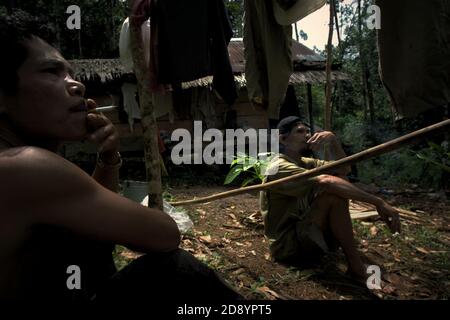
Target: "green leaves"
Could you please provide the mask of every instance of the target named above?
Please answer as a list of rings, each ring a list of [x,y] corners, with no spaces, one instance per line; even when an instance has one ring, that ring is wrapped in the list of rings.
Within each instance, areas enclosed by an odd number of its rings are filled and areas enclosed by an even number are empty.
[[[447,149],[443,146],[438,145],[432,142],[428,142],[429,148],[422,151],[418,153],[414,152],[416,156],[420,159],[433,165],[438,167],[443,170],[450,173],[450,152],[448,152],[448,147]]]
[[[260,153],[257,158],[244,154],[238,154],[232,162],[230,166],[230,170],[225,179],[224,184],[230,184],[238,177],[242,174],[246,176],[242,184],[242,188],[256,181],[262,182],[264,178],[264,173],[268,165],[270,160],[274,155],[271,153]]]
[[[227,175],[225,179],[224,185],[225,184],[229,184],[235,180],[240,174],[242,171],[243,173],[243,168],[237,166],[233,166],[230,171]]]

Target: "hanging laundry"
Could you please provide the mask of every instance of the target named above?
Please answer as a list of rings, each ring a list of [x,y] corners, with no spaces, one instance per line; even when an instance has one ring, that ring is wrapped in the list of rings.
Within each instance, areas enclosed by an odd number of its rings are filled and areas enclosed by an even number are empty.
[[[192,0],[188,1],[170,0],[156,2],[155,8],[152,13],[157,16],[159,29],[159,45],[158,49],[159,53],[158,64],[159,68],[158,79],[163,83],[173,83],[178,84],[202,78],[209,74],[212,60],[209,41],[208,18],[208,11],[207,0]]]
[[[383,82],[392,99],[395,109],[400,117],[413,117],[425,111],[450,104],[450,2],[446,0],[431,0],[427,1],[419,0],[377,0],[376,4],[381,8],[381,28],[378,33],[381,74]]]
[[[137,91],[137,85],[133,83],[124,82],[121,88],[123,96],[124,105],[124,109],[128,116],[128,122],[130,126],[130,131],[133,132],[134,130],[134,119],[141,119],[141,115],[139,106],[136,99]]]
[[[192,89],[191,104],[191,114],[194,121],[200,121],[204,124],[204,128],[216,128],[216,122],[215,99],[214,94],[211,88],[205,87],[196,87]]]
[[[233,35],[233,33],[230,20],[223,0],[218,0],[212,1],[208,0],[209,10],[209,16],[210,25],[212,24],[211,33],[212,31],[212,48],[213,62],[212,66],[214,78],[213,81],[213,88],[230,107],[235,102],[238,97],[238,93],[230,60],[228,49],[228,45]]]
[[[119,41],[119,48],[120,60],[123,67],[127,73],[133,73],[133,59],[132,55],[130,37],[129,18],[126,18],[123,23],[121,29]],[[142,39],[143,47],[147,49],[150,45],[150,20],[148,19],[143,23],[141,27]],[[146,65],[148,65],[150,58],[150,53],[148,50],[144,50]]]
[[[273,0],[274,12],[275,18],[278,23],[282,25],[290,25],[300,20],[315,11],[319,9],[326,4],[326,0]]]
[[[280,107],[283,102],[288,85],[290,76],[293,71],[292,54],[291,48],[292,44],[292,26],[282,26],[275,21],[273,10],[272,0],[244,0],[245,13],[244,24],[244,53],[246,62],[245,67],[245,74],[249,98],[252,103],[263,105],[267,110],[269,118],[278,120]]]
[[[152,102],[154,109],[154,113],[155,119],[157,119],[168,114],[170,123],[174,123],[174,118],[175,120],[174,113],[172,93],[173,92],[169,92],[161,93],[156,92],[152,94]]]
[[[146,62],[149,69],[149,74],[150,90],[153,92],[159,92],[164,93],[171,90],[172,87],[163,85],[158,81],[158,37],[158,15],[153,13],[155,11],[154,6],[156,1],[148,0],[135,0],[131,9],[130,24],[142,26],[141,32],[147,33],[143,35],[143,48],[146,58]],[[149,39],[150,43],[146,40]]]
[[[203,121],[203,128],[215,128],[217,124],[216,120],[215,101],[215,94],[212,88],[208,87],[191,87],[193,88],[183,89],[177,88],[172,92],[173,102],[173,107],[178,120],[184,120]]]
[[[289,85],[286,94],[284,102],[282,106],[281,106],[279,118],[283,119],[289,116],[296,116],[302,118],[301,114],[300,113],[299,105],[297,99],[295,89],[293,85]]]
[[[126,73],[132,73],[133,71],[133,61],[130,43],[129,24],[129,18],[126,18],[123,23],[121,29],[119,41],[119,47],[120,61]]]
[[[213,87],[228,104],[232,105],[237,97],[237,93],[227,48],[232,36],[232,31],[229,19],[223,0],[193,0],[187,1],[171,0],[157,1],[152,11],[152,20],[156,17],[158,28],[158,82],[166,84],[181,85],[182,83],[204,78],[213,75]]]
[[[129,18],[126,18],[122,25],[119,42],[120,61],[126,72],[132,73],[134,68],[130,40],[130,31]],[[174,118],[172,102],[172,95],[170,92],[163,90],[153,90],[152,99],[155,117],[158,118],[163,116],[169,113],[169,120],[172,124],[174,122]],[[129,116],[129,122],[131,130],[133,130],[134,119],[140,119],[140,114],[139,107],[134,97],[136,93],[132,92],[137,90],[136,85],[128,83],[126,83],[122,88],[125,104],[125,110]],[[149,18],[141,24],[141,31],[143,48],[150,48],[151,44],[151,23]],[[150,65],[150,50],[144,50],[146,65]]]
[[[192,88],[185,89],[181,89],[181,87],[174,87],[174,90],[172,91],[173,105],[174,110],[178,120],[192,120],[191,114],[192,92]]]

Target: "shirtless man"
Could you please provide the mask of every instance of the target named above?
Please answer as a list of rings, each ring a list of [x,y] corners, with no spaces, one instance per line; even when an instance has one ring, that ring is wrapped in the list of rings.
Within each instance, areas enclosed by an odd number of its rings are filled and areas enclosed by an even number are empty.
[[[141,299],[151,303],[151,298],[166,299],[232,299],[240,297],[212,271],[187,253],[179,249],[180,235],[176,223],[166,214],[158,210],[146,208],[115,193],[118,185],[118,171],[121,161],[118,151],[119,143],[117,131],[109,120],[101,114],[88,114],[88,109],[94,107],[84,99],[85,88],[83,84],[73,79],[73,73],[69,64],[57,50],[28,30],[38,30],[31,22],[10,17],[0,16],[0,40],[2,47],[0,54],[0,205],[0,300],[49,301],[122,301]],[[99,160],[92,177],[56,153],[61,142],[82,140],[86,138],[98,146]],[[111,259],[112,244],[121,244],[147,253],[117,274]],[[72,264],[81,268],[82,287],[76,291],[67,288],[68,268]]]

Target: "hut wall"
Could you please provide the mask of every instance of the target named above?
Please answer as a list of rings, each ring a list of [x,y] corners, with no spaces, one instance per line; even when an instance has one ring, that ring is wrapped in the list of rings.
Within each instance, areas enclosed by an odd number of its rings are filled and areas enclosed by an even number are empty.
[[[221,130],[225,129],[226,113],[230,111],[235,111],[236,115],[236,124],[237,128],[244,128],[242,129],[252,128],[259,129],[268,127],[268,121],[266,111],[261,107],[254,106],[249,102],[246,88],[242,88],[239,92],[238,98],[232,107],[228,107],[220,98],[216,98],[215,102],[216,122],[216,128]],[[167,115],[157,119],[157,122],[160,129],[170,132],[178,128],[184,128],[193,133],[193,120],[183,120],[175,118],[174,124],[169,122],[169,118]]]
[[[226,129],[225,120],[227,111],[234,111],[236,116],[235,121],[236,128],[249,129],[247,128],[262,129],[268,129],[268,119],[265,110],[261,107],[252,105],[248,99],[247,90],[241,87],[238,98],[233,106],[229,107],[219,98],[216,99],[215,109],[216,111],[216,128],[220,130]],[[115,110],[104,113],[115,125],[121,138],[121,152],[143,150],[142,136],[143,132],[140,120],[134,120],[133,131],[122,113],[124,112],[121,104],[121,97],[118,95],[105,95],[97,92],[89,97],[95,100],[99,106],[111,105],[112,104],[121,106],[120,110]],[[175,120],[172,124],[167,115],[157,119],[158,126],[161,131],[165,131],[170,135],[174,130],[182,128],[187,130],[193,134],[194,127],[192,119],[180,119],[175,116]],[[95,147],[85,143],[66,143],[65,148],[66,156],[73,156],[78,153],[96,153]],[[203,129],[207,129],[204,124]]]

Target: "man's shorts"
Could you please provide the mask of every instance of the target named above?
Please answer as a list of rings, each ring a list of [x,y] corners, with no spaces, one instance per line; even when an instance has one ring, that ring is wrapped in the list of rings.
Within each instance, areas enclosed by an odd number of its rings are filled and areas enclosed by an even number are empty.
[[[337,248],[337,244],[335,240],[327,230],[325,233],[313,222],[311,210],[299,217],[293,217],[289,227],[282,233],[278,239],[271,243],[270,249],[272,257],[275,261],[285,264],[292,265],[309,265],[318,263],[324,254],[333,251]]]

